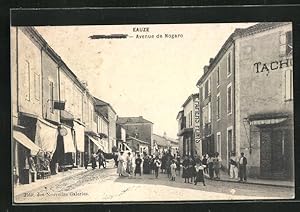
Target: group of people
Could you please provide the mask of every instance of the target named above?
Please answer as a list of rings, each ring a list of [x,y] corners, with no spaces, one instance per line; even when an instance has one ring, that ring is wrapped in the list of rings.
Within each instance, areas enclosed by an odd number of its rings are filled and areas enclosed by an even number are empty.
[[[91,161],[92,169],[95,169],[97,166],[97,161],[98,163],[99,168],[100,170],[101,166],[104,168],[106,168],[106,159],[105,159],[103,151],[102,151],[99,149],[95,154],[94,151],[91,155]],[[87,169],[89,163],[89,159],[88,154],[89,153],[85,152],[84,163],[85,169]]]
[[[171,181],[175,181],[177,176],[181,175],[184,179],[184,183],[194,183],[196,186],[198,182],[202,182],[205,187],[205,175],[211,179],[220,180],[220,171],[222,168],[222,160],[219,153],[217,152],[213,154],[206,154],[201,157],[195,158],[191,156],[185,156],[182,161],[180,155],[171,155],[170,152],[161,154],[161,156],[157,155],[148,155],[144,152],[142,158],[138,153],[136,157],[131,155],[130,151],[125,155],[121,151],[118,158],[117,173],[121,176],[132,176],[138,174],[141,176],[142,172],[145,174],[154,174],[155,178],[158,178],[159,170],[161,170],[160,174],[161,173],[165,173]],[[240,181],[247,181],[246,170],[247,160],[243,152],[239,158],[233,153],[231,153],[229,164],[229,170],[230,178],[238,179],[239,176]]]

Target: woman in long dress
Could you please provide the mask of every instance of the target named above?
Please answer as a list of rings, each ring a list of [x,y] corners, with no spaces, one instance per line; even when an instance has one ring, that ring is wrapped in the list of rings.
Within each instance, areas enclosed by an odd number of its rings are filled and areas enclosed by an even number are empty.
[[[182,163],[183,169],[182,178],[186,179],[185,180],[184,183],[188,183],[187,182],[189,183],[188,168],[189,162],[187,157],[186,155]]]
[[[120,176],[128,176],[128,174],[126,172],[126,163],[125,159],[123,155],[123,152],[120,152],[119,161],[118,165],[117,172],[119,175]]]

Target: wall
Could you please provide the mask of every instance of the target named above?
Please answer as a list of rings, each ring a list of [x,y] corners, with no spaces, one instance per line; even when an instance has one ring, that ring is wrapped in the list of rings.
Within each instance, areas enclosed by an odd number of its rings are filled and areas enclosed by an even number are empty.
[[[267,71],[257,73],[254,63],[260,62],[263,63],[270,63],[273,61],[282,60],[287,57],[280,57],[280,33],[287,31],[292,30],[291,24],[277,28],[238,39],[236,43],[236,49],[237,53],[236,58],[237,71],[236,80],[236,91],[237,109],[236,107],[237,138],[240,142],[240,151],[243,151],[249,159],[249,165],[258,169],[260,161],[260,144],[259,135],[255,141],[253,140],[253,150],[251,154],[249,152],[249,132],[249,125],[242,120],[252,114],[261,113],[269,113],[284,112],[293,113],[293,101],[285,101],[285,72],[293,67],[278,69],[274,70],[268,73]]]
[[[117,118],[115,113],[109,106],[108,108],[108,112],[109,128],[109,152],[112,152],[112,147],[115,146],[116,146],[116,122]]]
[[[20,112],[24,112],[36,115],[42,118],[42,100],[41,77],[35,81],[34,75],[42,76],[41,69],[41,50],[37,43],[33,39],[28,37],[30,35],[25,35],[23,29],[25,29],[20,27],[17,31],[18,31],[18,64],[17,62],[18,70],[18,90],[19,94],[18,96],[19,108]],[[33,85],[36,83],[39,87]]]
[[[234,73],[233,59],[234,55],[234,47],[232,44],[229,48],[218,62],[210,75],[211,81],[211,109],[212,131],[214,139],[214,144],[215,152],[219,151],[220,154],[223,161],[223,164],[226,168],[229,154],[229,151],[231,151],[231,144],[227,142],[227,128],[232,127],[233,129],[233,135],[234,135],[234,91],[233,93],[234,87],[233,79]],[[227,88],[230,83],[232,87],[232,93],[232,112],[231,114],[227,112]],[[218,93],[220,97],[220,117],[218,120],[217,113],[217,97]],[[221,148],[217,150],[217,134],[219,131],[221,134]],[[228,57],[229,53],[231,56],[231,73],[232,74],[228,75]],[[219,69],[219,85],[217,85],[217,69]],[[233,136],[233,143],[235,138],[234,136]]]
[[[42,80],[43,86],[42,84],[43,91],[42,89],[43,95],[43,116],[44,118],[52,121],[59,122],[59,111],[54,109],[53,110],[54,101],[53,103],[54,100],[58,101],[59,99],[59,92],[58,71],[58,66],[56,62],[43,50],[42,53]],[[53,84],[53,101],[51,100],[50,93],[50,82],[54,83]]]
[[[150,123],[140,123],[138,124],[130,124],[122,125],[126,132],[129,136],[135,137],[135,133],[139,133],[138,139],[149,143],[149,145],[151,144],[152,136],[152,124]]]

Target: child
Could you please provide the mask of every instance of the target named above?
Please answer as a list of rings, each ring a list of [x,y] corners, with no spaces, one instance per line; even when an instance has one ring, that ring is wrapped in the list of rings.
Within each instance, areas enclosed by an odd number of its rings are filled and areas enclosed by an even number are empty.
[[[176,175],[176,169],[177,165],[176,167],[176,161],[174,160],[172,160],[172,164],[170,165],[171,171],[171,181],[175,181]]]
[[[194,185],[197,185],[197,182],[203,182],[203,186],[205,186],[204,176],[203,171],[206,166],[202,164],[200,160],[197,160],[195,167],[196,173],[196,178],[194,182]]]

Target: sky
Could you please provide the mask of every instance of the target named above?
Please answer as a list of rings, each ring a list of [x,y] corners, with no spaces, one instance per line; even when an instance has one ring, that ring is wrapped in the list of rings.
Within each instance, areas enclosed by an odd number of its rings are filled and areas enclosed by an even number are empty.
[[[154,123],[153,129],[155,134],[163,135],[165,131],[168,137],[177,138],[178,126],[176,119],[177,114],[181,109],[182,105],[189,95],[198,92],[196,84],[203,73],[203,67],[209,63],[209,59],[215,57],[226,40],[236,28],[242,28],[250,26],[255,23],[237,23],[227,24],[207,24],[131,25],[108,25],[86,26],[51,26],[35,27],[38,31],[81,81],[86,81],[90,92],[96,97],[110,103],[119,116],[141,116]],[[111,34],[127,34],[131,37],[125,39],[89,39],[90,35],[108,35]],[[133,28],[147,27],[150,32],[134,32]],[[183,35],[176,38],[167,38],[164,34],[178,34]],[[137,38],[136,36],[148,35],[155,38]],[[163,38],[156,38],[159,34]]]

